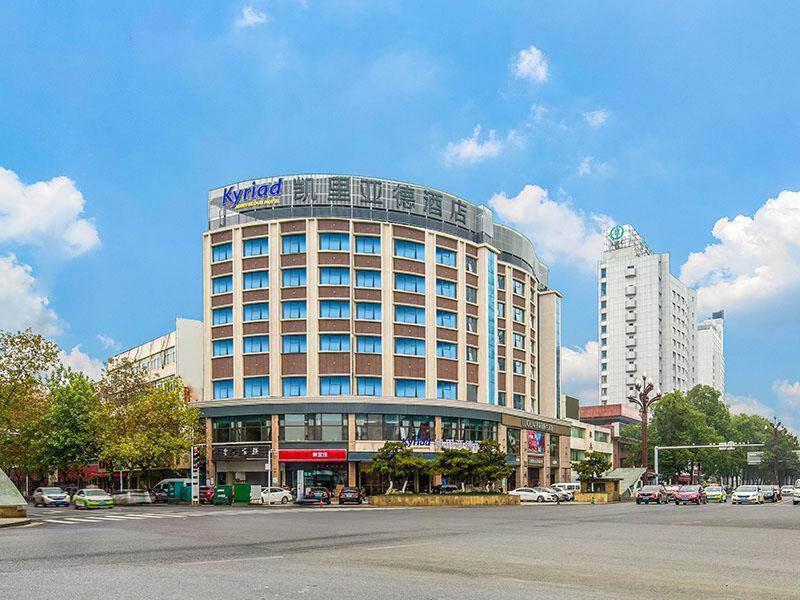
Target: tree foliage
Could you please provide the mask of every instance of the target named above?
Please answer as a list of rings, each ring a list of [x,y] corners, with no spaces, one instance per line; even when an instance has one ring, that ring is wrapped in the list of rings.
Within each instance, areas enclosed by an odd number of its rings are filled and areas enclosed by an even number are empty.
[[[611,469],[612,465],[610,460],[607,454],[591,450],[586,452],[583,460],[579,461],[573,462],[573,469],[577,472],[579,480],[588,483],[590,487],[607,472]]]

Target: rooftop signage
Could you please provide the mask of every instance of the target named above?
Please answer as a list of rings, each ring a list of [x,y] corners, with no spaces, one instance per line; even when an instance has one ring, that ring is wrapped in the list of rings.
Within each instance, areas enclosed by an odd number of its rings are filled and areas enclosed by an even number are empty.
[[[280,202],[279,198],[284,178],[280,178],[272,184],[262,184],[258,185],[253,181],[251,187],[246,187],[230,186],[223,189],[222,207],[228,206],[234,210],[241,205],[241,209],[272,205]]]

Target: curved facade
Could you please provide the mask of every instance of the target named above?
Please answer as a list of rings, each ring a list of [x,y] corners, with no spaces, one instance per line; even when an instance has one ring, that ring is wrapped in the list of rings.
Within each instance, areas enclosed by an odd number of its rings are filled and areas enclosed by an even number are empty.
[[[211,472],[215,481],[266,483],[265,464],[271,457],[273,483],[285,485],[362,485],[375,492],[384,485],[366,471],[373,452],[389,440],[404,441],[416,451],[433,457],[440,447],[469,447],[488,436],[501,442],[515,471],[510,486],[569,480],[569,426],[559,415],[560,295],[547,287],[547,271],[527,238],[509,228],[493,224],[491,210],[440,191],[396,181],[336,175],[298,175],[251,180],[209,192],[209,229],[203,237],[205,378],[202,409],[206,417]],[[414,482],[424,490],[436,481]]]

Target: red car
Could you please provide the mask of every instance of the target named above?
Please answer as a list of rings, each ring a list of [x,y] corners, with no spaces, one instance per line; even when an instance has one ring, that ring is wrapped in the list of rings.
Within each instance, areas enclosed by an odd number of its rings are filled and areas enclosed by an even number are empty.
[[[683,485],[674,495],[674,500],[676,505],[693,503],[698,505],[703,504],[707,504],[707,498],[706,493],[703,487],[699,485]]]
[[[669,502],[669,497],[666,488],[661,485],[646,485],[639,489],[636,494],[636,504],[648,503],[665,504]]]
[[[200,486],[199,491],[199,501],[202,505],[204,503],[213,504],[214,492],[214,486]]]

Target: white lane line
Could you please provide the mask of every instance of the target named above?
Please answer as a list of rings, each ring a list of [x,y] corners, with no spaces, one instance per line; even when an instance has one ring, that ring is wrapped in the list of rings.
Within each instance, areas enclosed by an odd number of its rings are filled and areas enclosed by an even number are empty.
[[[281,555],[270,555],[272,556],[254,557],[233,558],[227,559],[222,559],[202,561],[178,562],[178,564],[182,566],[193,565],[207,565],[227,563],[235,562],[267,560],[282,559],[285,557]]]
[[[135,516],[113,515],[109,515],[102,517],[97,517],[100,518],[118,520],[141,520],[144,518],[142,517]]]
[[[437,544],[437,542],[430,542],[428,543],[408,544],[373,547],[364,549],[368,551],[375,550],[383,550],[414,547],[433,545]]]
[[[48,519],[44,521],[49,523],[70,524],[75,524],[75,522],[74,521],[70,521],[55,519]]]
[[[98,517],[63,517],[63,519],[75,522],[97,522],[103,520]]]

